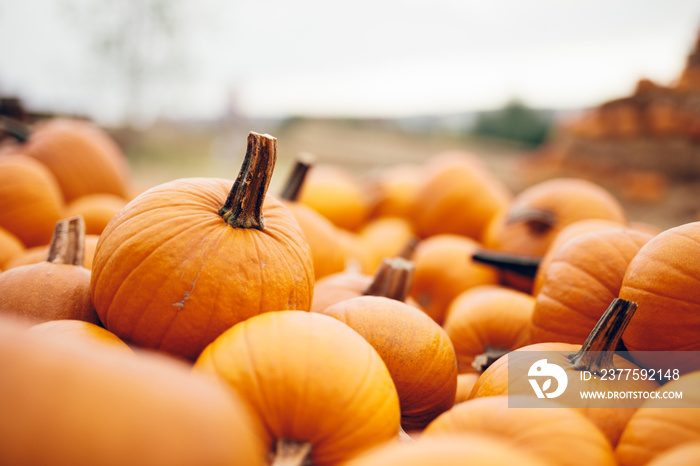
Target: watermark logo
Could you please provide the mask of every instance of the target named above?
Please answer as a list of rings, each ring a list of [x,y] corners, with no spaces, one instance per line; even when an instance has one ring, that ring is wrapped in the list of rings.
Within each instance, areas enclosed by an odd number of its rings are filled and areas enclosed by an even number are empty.
[[[533,378],[529,378],[528,380],[538,398],[555,398],[561,395],[566,389],[568,383],[568,379],[565,371],[559,365],[548,363],[546,359],[541,359],[532,364],[528,372],[528,376]],[[556,389],[551,392],[553,378],[557,383]],[[540,386],[538,379],[544,379],[543,384]]]

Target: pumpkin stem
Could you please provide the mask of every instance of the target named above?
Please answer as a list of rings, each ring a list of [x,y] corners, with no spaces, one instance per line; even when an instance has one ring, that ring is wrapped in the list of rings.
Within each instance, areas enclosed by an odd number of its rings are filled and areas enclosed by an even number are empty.
[[[524,222],[536,233],[543,234],[554,226],[556,222],[555,214],[550,211],[534,208],[513,206],[510,211],[506,220],[507,225],[520,222]]]
[[[84,266],[85,234],[85,224],[82,216],[76,216],[56,222],[46,261],[54,263],[80,266]]]
[[[540,257],[500,252],[482,249],[473,253],[472,260],[481,263],[494,266],[500,269],[510,271],[529,278],[534,278],[536,274],[541,261]]]
[[[568,356],[575,370],[585,370],[599,375],[602,369],[615,369],[612,362],[614,353],[625,330],[636,310],[637,303],[619,298],[615,298],[611,303],[587,338],[580,350]]]
[[[480,373],[484,371],[489,367],[497,360],[509,352],[509,350],[501,348],[495,348],[488,346],[485,349],[484,353],[477,355],[474,359],[472,363],[472,367]]]
[[[28,125],[18,120],[2,115],[0,115],[0,129],[21,143],[27,142],[31,134],[31,130],[30,130]]]
[[[297,201],[300,192],[307,175],[308,171],[311,167],[313,162],[313,157],[312,155],[305,153],[300,154],[284,187],[280,196],[283,199],[290,201]]]
[[[364,292],[364,295],[385,297],[403,302],[408,296],[413,280],[415,266],[412,262],[400,257],[394,258],[385,258],[376,273],[372,282]]]
[[[310,464],[309,457],[312,447],[311,443],[304,443],[283,439],[277,439],[274,458],[270,466],[301,466],[306,464]]]
[[[399,254],[398,257],[408,260],[412,260],[413,256],[420,241],[419,237],[411,237],[407,243]]]
[[[262,207],[276,161],[277,149],[277,139],[269,135],[250,132],[248,138],[246,155],[236,180],[224,204],[218,211],[219,215],[230,225],[235,228],[254,228],[264,230],[264,222]]]

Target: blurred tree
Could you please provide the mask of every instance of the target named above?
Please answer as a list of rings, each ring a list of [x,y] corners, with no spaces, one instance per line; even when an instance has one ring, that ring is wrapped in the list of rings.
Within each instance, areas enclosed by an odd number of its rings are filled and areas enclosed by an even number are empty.
[[[185,22],[183,0],[103,0],[99,1],[65,0],[67,16],[86,37],[86,44],[105,67],[100,79],[115,79],[123,94],[124,117],[128,125],[140,125],[154,112],[145,109],[145,99],[148,94],[164,87],[183,72],[185,62],[184,49],[177,39],[182,35]],[[163,77],[169,82],[163,82]]]
[[[545,142],[552,126],[552,119],[535,110],[530,108],[517,99],[512,99],[501,109],[490,112],[480,112],[471,130],[471,134],[488,137],[518,141],[533,146],[537,146]]]

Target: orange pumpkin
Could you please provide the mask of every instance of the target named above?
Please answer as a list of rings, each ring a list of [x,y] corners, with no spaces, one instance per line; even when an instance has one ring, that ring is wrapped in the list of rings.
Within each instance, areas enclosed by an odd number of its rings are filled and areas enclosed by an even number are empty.
[[[360,239],[358,234],[356,233],[341,229],[336,229],[336,235],[341,245],[343,253],[346,259],[346,265],[345,270],[370,275],[376,271],[374,255],[363,243]]]
[[[276,199],[265,196],[276,158],[276,138],[251,132],[243,166],[235,184],[228,180],[197,178],[176,180],[150,189],[133,200],[110,223],[100,237],[93,263],[91,289],[96,309],[105,327],[126,341],[145,347],[154,348],[194,360],[205,346],[234,324],[260,313],[288,308],[308,310],[311,303],[314,279],[312,261],[308,245],[292,214]]]
[[[467,401],[472,390],[480,375],[476,373],[462,373],[457,375],[457,389],[455,397],[455,404]]]
[[[526,345],[530,343],[530,322],[535,301],[533,297],[522,292],[495,285],[484,285],[471,288],[457,296],[449,306],[443,326],[454,346],[460,373],[482,373],[488,366],[505,353]]]
[[[614,447],[617,443],[626,424],[644,399],[640,396],[621,399],[587,399],[580,396],[580,391],[593,392],[624,391],[641,392],[653,392],[659,385],[651,379],[630,377],[623,380],[610,379],[611,371],[616,369],[628,374],[641,369],[614,352],[625,329],[635,311],[635,303],[615,298],[582,346],[564,343],[541,343],[526,346],[511,352],[500,358],[485,371],[476,383],[470,396],[474,398],[498,395],[527,395],[536,400],[529,376],[530,367],[540,367],[543,357],[545,363],[559,366],[564,372],[568,381],[566,390],[555,399],[564,405],[583,409],[586,416],[598,426]],[[581,371],[589,371],[592,380],[584,380]],[[551,390],[547,393],[556,393]]]
[[[437,235],[421,241],[417,246],[413,258],[415,265],[414,279],[410,294],[425,311],[439,324],[443,324],[445,313],[450,303],[458,295],[464,291],[475,286],[498,283],[498,272],[491,267],[477,263],[471,260],[473,253],[479,248],[479,244],[472,239],[463,236],[453,235]]]
[[[359,232],[359,239],[365,248],[371,252],[373,258],[372,269],[376,269],[384,259],[399,256],[403,251],[406,246],[415,236],[412,226],[408,221],[402,218],[394,217],[384,217],[369,221]]]
[[[629,264],[623,279],[619,297],[638,302],[639,312],[631,323],[623,338],[624,343],[632,353],[636,363],[646,368],[679,369],[683,372],[700,370],[697,358],[675,357],[666,354],[657,359],[658,352],[685,351],[700,351],[700,301],[698,297],[698,270],[695,259],[700,253],[700,222],[692,222],[669,229],[657,235],[643,246]]]
[[[446,332],[423,312],[398,300],[377,296],[363,296],[342,301],[327,308],[321,312],[343,322],[364,337],[377,351],[386,365],[396,386],[401,406],[402,426],[406,431],[421,430],[438,415],[453,406],[457,387],[457,364],[454,349]]]
[[[86,234],[100,235],[109,222],[127,203],[125,199],[112,194],[91,194],[77,198],[66,206],[66,215],[70,217],[79,215],[83,217],[86,225]]]
[[[479,465],[496,465],[543,466],[548,463],[543,462],[522,450],[509,445],[507,441],[494,438],[475,433],[467,435],[447,435],[431,438],[421,439],[417,442],[390,442],[356,458],[345,465],[348,466],[383,466],[390,465],[413,466],[463,466],[466,459],[470,464]]]
[[[32,264],[10,269],[0,274],[0,314],[16,316],[38,322],[60,319],[76,319],[94,323],[100,323],[90,297],[90,271],[82,267],[84,252],[84,225],[80,217],[58,221],[46,260],[37,264]]]
[[[615,228],[593,231],[578,235],[563,245],[550,257],[543,274],[542,286],[537,296],[532,317],[532,341],[536,343],[556,341],[570,343],[582,344],[599,319],[608,303],[618,296],[623,277],[630,262],[644,244],[651,239],[651,235],[627,228]]]
[[[620,466],[628,466],[646,464],[665,453],[683,445],[700,442],[700,418],[697,414],[700,407],[700,394],[698,390],[700,383],[700,371],[681,375],[677,380],[672,380],[657,390],[662,393],[671,393],[678,392],[682,393],[682,399],[648,399],[632,416],[623,432],[616,450],[616,455]]]
[[[494,216],[507,207],[511,197],[509,190],[472,154],[458,151],[452,151],[435,156],[426,166],[424,182],[416,194],[413,209],[413,219],[416,230],[422,238],[440,234],[453,234],[467,236],[478,241],[482,241],[484,232]]]
[[[281,311],[258,315],[236,325],[222,334],[204,350],[195,364],[195,370],[218,375],[251,406],[266,428],[268,449],[274,448],[278,464],[304,464],[303,459],[308,455],[313,465],[337,464],[368,449],[398,436],[400,417],[398,396],[387,368],[371,345],[346,325],[326,315],[297,311]],[[295,452],[303,461],[284,463],[281,457],[288,460]]]
[[[327,219],[310,207],[297,202],[299,192],[304,183],[306,174],[311,166],[307,160],[300,158],[296,163],[280,197],[285,205],[292,213],[299,225],[309,245],[313,262],[315,279],[317,280],[331,274],[340,272],[346,268],[346,256],[341,241],[338,237],[337,228]]]
[[[393,165],[382,169],[371,178],[368,188],[369,194],[370,218],[391,217],[410,219],[412,215],[412,211],[421,182],[422,168],[417,165]]]
[[[25,248],[20,240],[14,235],[0,226],[0,271],[6,268],[6,264],[15,257],[23,252]]]
[[[328,219],[339,228],[355,231],[365,223],[369,213],[369,205],[362,187],[352,174],[337,166],[327,165],[315,165],[309,172],[299,195],[298,201],[312,208]]]
[[[601,186],[586,180],[573,178],[556,178],[539,183],[524,190],[514,197],[508,209],[501,212],[489,226],[483,243],[489,248],[502,251],[538,256],[543,256],[558,233],[566,226],[576,221],[593,218],[625,223],[626,219],[625,213],[619,201]]]
[[[115,335],[102,327],[92,323],[79,320],[65,319],[60,320],[53,320],[34,325],[29,328],[29,332],[38,335],[45,335],[50,337],[57,336],[71,342],[79,342],[79,344],[91,344],[108,345],[113,348],[118,348],[124,350],[131,351],[130,347]]]
[[[48,254],[51,245],[45,245],[43,246],[37,246],[26,249],[11,260],[6,265],[7,270],[23,265],[34,264],[39,263],[45,260]],[[81,265],[89,270],[91,270],[97,244],[100,236],[92,234],[86,234],[84,242],[84,263]]]
[[[509,407],[509,401],[517,400],[517,395],[509,395],[475,399],[457,405],[434,420],[424,431],[420,440],[434,438],[445,435],[472,435],[476,433],[499,439],[518,449],[530,454],[548,464],[569,465],[616,465],[612,448],[600,431],[578,411],[558,404],[551,400],[541,400],[534,407],[518,409]]]
[[[70,202],[85,195],[99,193],[107,193],[126,198],[129,194],[129,172],[126,160],[121,150],[114,140],[102,129],[87,121],[64,118],[52,118],[40,122],[31,128],[28,139],[19,146],[18,151],[37,160],[49,169],[56,179],[66,202]]]
[[[55,223],[62,218],[63,208],[63,201],[59,186],[50,171],[37,161],[25,156],[15,155],[0,157],[0,210],[0,226],[16,236],[27,247],[49,244]]]
[[[0,464],[7,466],[41,465],[76,466],[102,465],[106,466],[167,464],[172,466],[201,465],[266,465],[260,426],[242,401],[217,381],[191,372],[188,366],[165,357],[149,354],[133,355],[107,345],[94,345],[89,348],[66,342],[66,337],[32,332],[15,322],[0,316],[0,413]]]
[[[692,442],[675,447],[666,452],[655,457],[652,461],[648,463],[648,466],[695,466],[700,464],[700,440]]]

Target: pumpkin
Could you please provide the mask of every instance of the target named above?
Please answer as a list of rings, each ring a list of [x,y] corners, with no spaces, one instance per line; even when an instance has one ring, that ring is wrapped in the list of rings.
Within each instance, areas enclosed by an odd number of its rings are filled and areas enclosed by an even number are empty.
[[[536,256],[543,256],[553,240],[562,228],[578,220],[593,218],[609,220],[621,223],[626,223],[625,212],[617,199],[604,188],[587,180],[574,178],[557,178],[541,182],[527,188],[516,195],[508,208],[495,217],[490,225],[483,241],[488,248],[506,252],[510,252]]]
[[[547,464],[568,465],[616,465],[612,448],[600,431],[589,420],[576,410],[565,407],[551,400],[540,400],[533,408],[509,408],[509,400],[517,399],[517,395],[510,395],[475,399],[461,403],[436,418],[424,431],[420,441],[447,435],[463,435],[467,437],[476,433],[496,438],[539,459]]]
[[[453,151],[440,154],[432,158],[425,168],[425,179],[415,197],[413,209],[413,220],[417,233],[423,238],[440,234],[452,234],[466,236],[481,242],[485,231],[492,219],[501,211],[506,209],[511,199],[511,194],[504,184],[499,180],[472,154],[458,151]]]
[[[683,444],[655,457],[652,461],[648,463],[648,466],[695,466],[700,463],[700,439],[699,441]]]
[[[636,308],[635,303],[615,298],[602,316],[583,345],[550,342],[529,345],[513,351],[500,358],[487,369],[477,381],[470,396],[474,398],[506,394],[535,396],[529,377],[529,368],[539,366],[538,362],[545,358],[545,363],[559,366],[567,376],[568,384],[566,390],[555,399],[564,405],[583,409],[586,416],[598,426],[608,439],[611,445],[616,445],[626,424],[644,399],[640,396],[621,399],[585,399],[580,396],[580,391],[593,392],[624,391],[651,392],[658,388],[658,383],[650,379],[629,377],[624,380],[610,380],[610,370],[631,371],[641,369],[614,352]],[[584,380],[579,371],[586,371],[591,374],[591,380]],[[547,393],[556,393],[551,390]]]
[[[468,400],[471,392],[474,386],[480,375],[481,374],[475,373],[462,373],[457,375],[457,388],[455,398],[455,404],[463,402]]]
[[[555,236],[541,260],[535,275],[532,290],[532,294],[536,296],[540,291],[544,277],[544,273],[552,259],[552,258],[563,245],[576,236],[593,231],[624,227],[618,222],[600,219],[583,219],[585,220],[576,221],[565,227]]]
[[[365,222],[369,213],[369,205],[362,187],[352,174],[340,167],[331,165],[315,165],[309,172],[299,194],[298,201],[312,208],[332,222],[337,227],[352,231],[359,229]]]
[[[388,443],[379,447],[348,462],[345,466],[382,466],[391,465],[414,466],[423,466],[428,464],[432,466],[463,466],[467,460],[469,464],[482,465],[510,465],[535,466],[548,464],[511,445],[506,441],[493,438],[477,433],[467,435],[446,435],[438,437],[421,439],[417,442],[406,443],[397,441]]]
[[[422,241],[417,245],[413,258],[415,266],[414,282],[410,294],[425,311],[439,324],[443,323],[445,313],[451,301],[464,291],[475,286],[489,284],[497,284],[499,279],[498,272],[491,267],[471,261],[471,256],[480,246],[475,240],[463,236],[453,235],[436,235]]]
[[[125,199],[112,194],[91,194],[77,198],[66,206],[66,216],[70,217],[79,215],[83,217],[86,225],[86,234],[100,235],[113,216],[126,205],[127,201]]]
[[[344,323],[361,335],[375,348],[388,368],[397,390],[401,406],[402,426],[405,431],[421,430],[438,415],[453,406],[457,387],[457,363],[453,346],[446,332],[422,311],[397,300],[379,296],[362,296],[339,302],[323,310],[323,314],[333,317]]]
[[[134,355],[108,345],[94,345],[89,348],[66,341],[67,336],[31,332],[24,326],[0,316],[0,413],[0,464],[7,466],[41,465],[72,466],[102,465],[107,466],[131,465],[142,466],[158,464],[179,465],[241,465],[261,466],[266,464],[260,433],[262,429],[244,403],[219,382],[199,374],[192,374],[189,367],[172,359],[152,354]]]
[[[297,161],[284,188],[280,197],[285,205],[292,213],[299,225],[309,245],[313,262],[315,280],[331,274],[340,272],[346,268],[346,255],[337,233],[337,228],[327,219],[311,208],[297,201],[300,190],[303,185],[306,174],[310,167],[310,162],[303,158]]]
[[[24,251],[24,247],[21,241],[14,235],[0,226],[0,271],[6,268],[6,264],[15,257]]]
[[[422,168],[418,165],[408,165],[404,164],[385,167],[374,173],[368,184],[370,212],[370,218],[395,217],[410,219],[412,215],[412,211],[416,196],[421,184],[421,176]]]
[[[56,179],[66,202],[70,202],[85,195],[99,193],[106,193],[128,198],[130,177],[126,158],[119,147],[109,134],[97,126],[87,121],[67,118],[51,118],[40,122],[30,129],[28,138],[16,150],[37,160],[49,169]]]
[[[375,350],[359,334],[337,320],[325,315],[300,311],[279,311],[254,316],[224,332],[204,350],[195,363],[194,370],[217,375],[248,403],[266,428],[268,448],[277,456],[275,464],[302,464],[307,456],[314,465],[338,464],[368,449],[398,436],[400,417],[398,395],[386,366]],[[291,462],[291,456],[297,456],[299,461]]]
[[[644,245],[631,261],[623,278],[619,297],[637,302],[640,310],[622,338],[624,343],[633,354],[634,361],[644,367],[658,369],[680,369],[683,373],[700,370],[697,359],[688,358],[682,355],[675,357],[668,354],[659,355],[659,352],[684,351],[700,351],[700,301],[698,297],[698,268],[695,259],[700,253],[700,222],[692,222],[669,229],[657,235]]]
[[[131,351],[130,347],[115,335],[107,330],[100,326],[86,321],[66,319],[43,322],[32,326],[28,331],[37,335],[58,336],[72,342],[78,342],[81,344],[90,344],[109,345],[114,348]]]
[[[415,307],[419,307],[408,295],[410,289],[413,282],[414,266],[411,261],[398,257],[384,260],[373,277],[353,272],[345,272],[328,276],[318,282],[315,287],[315,295],[311,308],[311,312],[322,312],[330,306],[341,301],[365,295],[380,296],[406,302]]]
[[[336,236],[340,243],[346,259],[345,271],[349,271],[371,275],[376,271],[374,254],[363,244],[357,233],[341,229],[336,229]]]
[[[563,245],[550,257],[546,268],[543,272],[542,286],[536,298],[532,320],[532,339],[534,343],[555,341],[582,344],[600,317],[607,304],[618,296],[623,277],[630,262],[640,249],[653,236],[627,228],[614,228],[594,231],[578,235]]]
[[[14,155],[0,157],[0,210],[0,226],[14,235],[27,247],[49,244],[55,223],[62,218],[63,210],[63,200],[58,184],[49,170],[37,161],[26,156]]]
[[[42,246],[37,246],[26,249],[11,259],[6,265],[7,270],[24,265],[40,263],[45,260],[50,248],[49,244]],[[91,270],[95,252],[99,239],[99,235],[90,234],[86,234],[84,238],[84,261],[82,266]]]
[[[60,221],[56,224],[55,231],[46,260],[42,262],[13,268],[0,274],[0,314],[16,316],[38,322],[60,319],[76,319],[94,323],[100,323],[90,297],[90,271],[82,267],[84,252],[84,225],[80,217]]]
[[[700,418],[697,414],[697,410],[700,406],[700,395],[697,390],[700,385],[700,371],[686,374],[663,385],[658,391],[667,393],[682,392],[682,399],[652,399],[646,400],[630,419],[621,437],[616,449],[616,455],[620,466],[629,466],[649,463],[654,459],[683,445],[700,442]]]
[[[530,343],[530,322],[535,301],[533,297],[525,293],[496,285],[484,285],[471,288],[457,296],[449,306],[443,326],[453,344],[457,357],[459,373],[481,373],[500,356]]]
[[[91,290],[96,309],[105,327],[126,341],[194,360],[205,346],[234,324],[260,313],[285,309],[310,309],[313,290],[313,266],[309,248],[298,225],[289,211],[280,201],[265,195],[276,159],[276,138],[251,132],[244,162],[236,182],[220,179],[200,178],[180,179],[154,187],[134,199],[114,217],[100,237],[93,264]]]
[[[371,266],[376,270],[384,259],[394,257],[401,255],[408,243],[416,237],[411,225],[408,221],[402,218],[394,217],[385,217],[372,220],[365,224],[358,233],[360,242],[371,252],[373,259]]]

